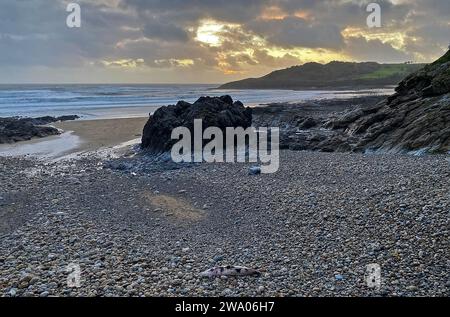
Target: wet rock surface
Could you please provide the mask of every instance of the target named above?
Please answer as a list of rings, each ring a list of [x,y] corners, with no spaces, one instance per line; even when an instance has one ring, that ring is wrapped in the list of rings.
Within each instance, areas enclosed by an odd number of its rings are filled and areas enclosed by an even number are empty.
[[[343,147],[344,143],[332,144],[333,140],[337,137],[337,129],[345,129],[345,124],[348,124],[356,114],[361,114],[366,109],[370,109],[386,98],[386,96],[375,95],[364,97],[311,101],[300,103],[286,104],[282,103],[278,104],[270,104],[266,106],[253,109],[253,126],[260,127],[280,127],[280,147],[284,149],[299,150],[306,150],[330,152],[338,151],[343,152],[352,151],[349,146]],[[330,123],[331,119],[336,117],[341,118],[343,123]],[[325,147],[325,143],[330,144]]]

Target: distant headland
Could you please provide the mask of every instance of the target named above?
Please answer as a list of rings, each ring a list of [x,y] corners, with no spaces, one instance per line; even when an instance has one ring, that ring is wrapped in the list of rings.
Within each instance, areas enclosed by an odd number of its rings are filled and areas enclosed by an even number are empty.
[[[286,69],[278,70],[260,78],[251,78],[233,82],[227,83],[219,87],[221,89],[292,89],[296,90],[305,89],[335,89],[358,88],[356,87],[366,88],[395,85],[408,75],[416,71],[424,66],[424,64],[414,64],[410,63],[394,64],[381,64],[374,62],[365,62],[361,63],[333,61],[327,64],[314,63],[309,63],[299,66],[294,66]]]

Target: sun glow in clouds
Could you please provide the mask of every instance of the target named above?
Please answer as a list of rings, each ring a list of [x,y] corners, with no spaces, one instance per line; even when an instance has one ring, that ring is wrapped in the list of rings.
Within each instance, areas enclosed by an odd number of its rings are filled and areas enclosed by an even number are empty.
[[[156,65],[162,66],[179,67],[186,67],[193,66],[195,62],[191,59],[159,59],[161,60],[156,60],[154,61]]]
[[[222,42],[221,33],[225,31],[226,28],[234,28],[239,27],[239,25],[233,24],[223,24],[219,22],[212,20],[203,20],[197,30],[195,40],[213,47],[217,47],[221,46]]]
[[[280,20],[284,18],[288,15],[278,7],[276,6],[271,6],[264,9],[261,15],[261,18],[265,20]]]
[[[196,40],[203,43],[207,44],[211,46],[220,46],[221,42],[220,36],[217,34],[219,33],[223,30],[224,26],[213,21],[205,21],[202,25],[201,24],[197,30]]]
[[[342,35],[346,38],[355,37],[362,37],[368,40],[379,40],[383,43],[387,43],[391,45],[396,49],[400,50],[405,47],[406,40],[407,36],[402,32],[398,31],[399,32],[386,32],[380,31],[376,32],[376,31],[367,32],[366,30],[358,28],[354,28],[348,27],[342,31]]]
[[[250,76],[254,74],[263,74],[277,68],[283,68],[310,62],[328,63],[334,60],[347,61],[354,61],[349,53],[340,49],[326,49],[318,47],[313,48],[307,47],[283,47],[270,42],[265,36],[246,29],[244,25],[217,20],[209,18],[201,20],[187,28],[188,33],[194,35],[195,45],[208,52],[213,63],[214,70],[228,76],[232,75]],[[403,50],[407,42],[413,38],[407,36],[404,32],[397,30],[368,30],[356,27],[346,27],[341,33],[346,42],[355,37],[361,37],[367,41],[374,40],[379,40],[384,44],[388,44],[398,50]],[[146,63],[141,59],[124,59],[112,61],[103,61],[103,65],[111,67],[131,68],[142,67],[173,69],[191,69],[202,59],[186,56],[182,58],[168,58],[154,59]],[[276,6],[269,6],[261,13],[259,20],[279,20],[294,16],[302,19],[306,22],[314,20],[313,12],[306,10],[299,10],[289,13]],[[142,38],[120,40],[115,47],[120,50],[129,46],[145,44],[152,45],[156,43],[154,39]]]

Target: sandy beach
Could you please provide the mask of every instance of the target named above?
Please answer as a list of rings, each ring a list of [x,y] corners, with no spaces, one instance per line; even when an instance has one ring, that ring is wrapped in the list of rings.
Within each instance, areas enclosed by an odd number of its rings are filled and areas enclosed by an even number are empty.
[[[55,124],[54,126],[65,131],[73,131],[73,134],[81,138],[82,141],[78,147],[72,150],[75,152],[96,150],[100,148],[105,148],[114,146],[138,138],[142,135],[142,130],[148,118],[122,118],[118,119],[107,119],[91,120],[69,121]]]
[[[12,144],[0,144],[0,156],[29,156],[50,159],[57,159],[76,154],[81,154],[114,147],[130,141],[134,141],[138,142],[141,136],[143,128],[148,118],[140,118],[101,119],[95,120],[82,120],[59,122],[51,125],[63,131],[62,135],[51,136],[43,138],[35,138],[29,141],[20,142]]]

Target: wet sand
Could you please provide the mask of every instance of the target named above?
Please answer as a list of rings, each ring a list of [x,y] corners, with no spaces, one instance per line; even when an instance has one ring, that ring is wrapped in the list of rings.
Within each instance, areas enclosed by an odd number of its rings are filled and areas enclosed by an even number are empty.
[[[82,142],[73,150],[78,152],[91,151],[101,148],[113,147],[114,146],[141,137],[143,128],[148,118],[144,118],[139,118],[106,119],[94,120],[70,121],[57,123],[54,126],[65,131],[73,131],[73,134],[81,138]]]
[[[0,156],[30,156],[42,158],[59,158],[72,154],[96,151],[100,149],[111,148],[128,142],[133,143],[138,142],[141,136],[143,128],[148,118],[141,117],[137,118],[105,119],[70,121],[56,123],[52,125],[64,131],[61,135],[33,139],[29,141],[20,142],[12,144],[4,144],[0,145]]]

